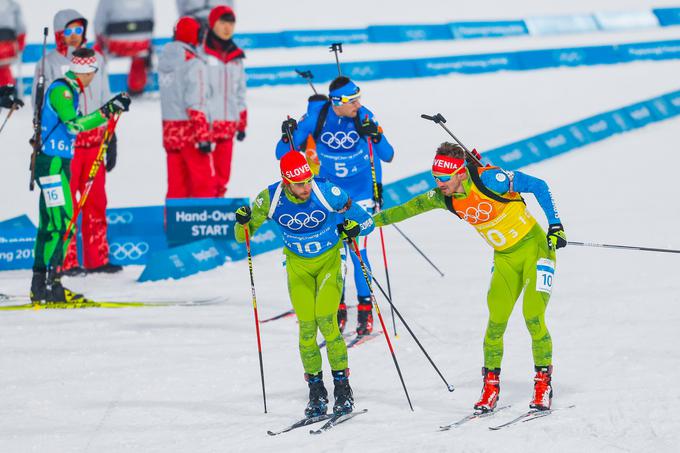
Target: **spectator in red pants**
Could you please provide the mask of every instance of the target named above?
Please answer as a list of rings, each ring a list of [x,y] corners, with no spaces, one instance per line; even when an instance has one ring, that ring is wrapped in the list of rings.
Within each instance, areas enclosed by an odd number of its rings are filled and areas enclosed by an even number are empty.
[[[175,27],[174,40],[164,46],[159,59],[159,79],[163,125],[163,144],[167,156],[168,188],[166,198],[216,197],[215,173],[210,138],[210,128],[207,116],[207,104],[208,86],[206,66],[203,57],[197,55],[198,36],[201,23],[190,17],[181,17]]]
[[[203,53],[207,61],[208,77],[211,95],[207,104],[212,128],[212,139],[215,144],[213,159],[217,180],[217,197],[225,196],[230,178],[233,146],[233,139],[241,141],[246,137],[247,111],[245,100],[246,82],[244,63],[245,53],[232,41],[235,25],[235,14],[230,7],[222,5],[211,9],[208,19],[210,29],[206,35]]]
[[[11,71],[11,66],[19,57],[25,46],[25,28],[20,6],[13,0],[0,1],[0,86],[7,85],[15,85],[14,77]]]
[[[139,95],[144,91],[151,65],[151,42],[154,24],[154,9],[152,0],[100,0],[96,12],[94,23],[98,46],[108,55],[119,57],[132,57],[130,72],[128,76],[128,90],[131,95]]]

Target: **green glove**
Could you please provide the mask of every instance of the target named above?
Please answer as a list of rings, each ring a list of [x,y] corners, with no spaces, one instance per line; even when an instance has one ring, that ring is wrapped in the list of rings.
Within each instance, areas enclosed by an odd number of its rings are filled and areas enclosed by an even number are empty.
[[[548,245],[551,249],[555,250],[561,248],[566,247],[567,241],[566,234],[563,227],[561,223],[557,224],[550,225],[548,230],[547,237]]]
[[[352,220],[346,219],[342,225],[338,225],[339,230],[341,239],[346,240],[350,240],[355,238],[359,235],[361,231],[361,227],[356,221]]]
[[[248,224],[252,217],[252,213],[250,207],[248,206],[243,206],[238,208],[235,212],[237,222],[242,225]]]

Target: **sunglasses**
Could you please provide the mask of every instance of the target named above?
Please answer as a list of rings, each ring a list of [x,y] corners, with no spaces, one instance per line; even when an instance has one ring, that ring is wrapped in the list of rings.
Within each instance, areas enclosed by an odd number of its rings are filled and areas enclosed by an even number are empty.
[[[303,181],[292,181],[286,178],[284,178],[290,185],[298,187],[302,187],[308,185],[312,182],[313,178],[313,176]]]
[[[73,35],[71,34],[82,35],[84,31],[84,27],[80,26],[76,26],[78,27],[70,28],[66,28],[63,33],[67,37]]]
[[[462,167],[457,168],[454,172],[448,175],[437,174],[433,172],[432,171],[432,175],[435,180],[435,181],[445,183],[451,180],[451,178],[457,174],[466,167],[460,166]]]
[[[341,106],[348,103],[353,103],[358,101],[361,97],[361,93],[357,91],[357,93],[349,95],[343,95],[339,97],[336,97],[332,98],[332,102],[334,106]]]

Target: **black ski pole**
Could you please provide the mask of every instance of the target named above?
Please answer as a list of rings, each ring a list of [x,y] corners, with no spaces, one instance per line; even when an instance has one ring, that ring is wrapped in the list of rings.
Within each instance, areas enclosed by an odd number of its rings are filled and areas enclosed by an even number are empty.
[[[8,121],[14,112],[14,111],[18,109],[16,105],[14,104],[13,104],[8,113],[5,119],[0,127],[0,133],[1,133]]]
[[[402,373],[400,368],[384,321],[372,288],[371,282],[368,271],[362,259],[356,239],[352,237],[351,242],[354,252],[359,260],[363,275],[369,288],[371,298],[374,305],[390,352],[409,405],[411,410],[414,411],[403,377]]]
[[[444,273],[436,266],[418,246],[395,224],[391,224],[404,238],[408,243],[412,245],[415,249],[433,268],[439,273],[441,277],[444,277]]]
[[[590,247],[609,248],[640,251],[660,252],[665,253],[680,253],[680,250],[659,248],[644,247],[623,245],[604,244],[598,243],[584,242],[580,242],[568,241],[567,244],[569,245]]]
[[[343,43],[339,42],[337,43],[333,43],[329,46],[329,50],[335,54],[336,64],[337,64],[338,76],[342,76],[341,67],[340,68],[339,58],[338,54],[343,52],[342,44]]]
[[[465,151],[469,159],[479,166],[483,166],[482,162],[473,154],[451,131],[445,126],[446,120],[442,114],[438,113],[432,116],[424,114],[421,114],[421,118],[428,120],[440,125]]]
[[[318,93],[314,86],[312,81],[313,77],[311,70],[303,71],[301,71],[297,69],[295,69],[296,73],[308,82],[308,83],[312,89],[315,95],[318,94]]]

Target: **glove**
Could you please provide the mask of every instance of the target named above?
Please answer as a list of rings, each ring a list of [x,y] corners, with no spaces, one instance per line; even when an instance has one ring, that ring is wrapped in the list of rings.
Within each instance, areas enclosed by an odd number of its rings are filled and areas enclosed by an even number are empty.
[[[236,140],[240,142],[244,140],[246,136],[246,132],[244,131],[238,131],[236,136]]]
[[[383,204],[383,187],[382,183],[378,183],[376,184],[377,188],[377,199],[374,200],[380,208]],[[375,195],[374,193],[374,197],[375,199]]]
[[[201,152],[205,154],[208,154],[212,152],[212,146],[210,142],[199,142],[197,145],[197,149]]]
[[[24,105],[23,101],[17,98],[17,91],[15,86],[10,85],[0,87],[0,107],[7,108],[18,108]]]
[[[346,219],[342,225],[337,225],[342,239],[353,239],[360,235],[361,229],[360,225],[355,221]]]
[[[294,118],[289,118],[282,122],[281,130],[282,132],[282,141],[285,143],[289,143],[288,132],[290,132],[291,137],[297,128],[297,122]]]
[[[105,166],[107,173],[113,170],[116,164],[117,156],[117,137],[114,131],[106,151],[106,159]]]
[[[360,123],[358,131],[360,135],[365,137],[370,136],[374,143],[379,143],[382,137],[382,132],[378,125],[367,116],[362,123]]]
[[[561,223],[557,224],[553,224],[549,226],[547,236],[548,245],[551,249],[555,250],[561,248],[566,247],[567,243],[566,235],[563,227]]]
[[[127,93],[119,93],[114,97],[110,100],[100,109],[104,115],[108,118],[117,113],[121,112],[125,112],[129,111],[129,107],[131,103],[131,99]]]
[[[250,207],[244,205],[236,210],[235,213],[237,222],[241,225],[245,225],[245,224],[249,223],[252,217],[252,213]]]

